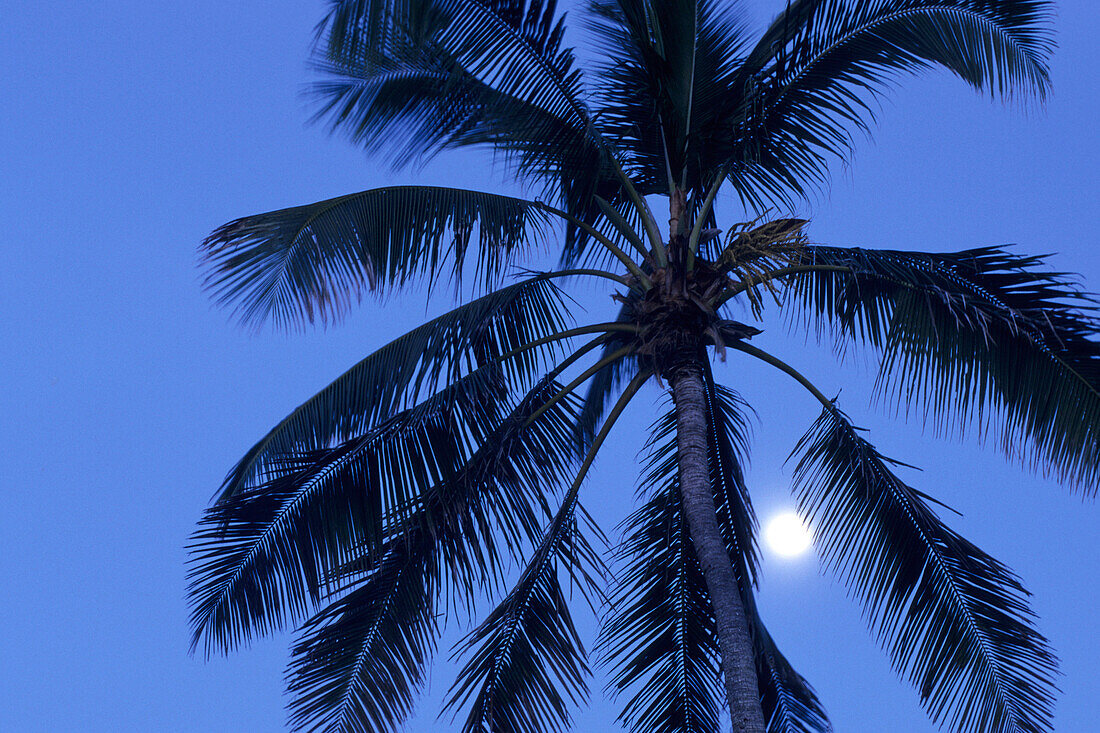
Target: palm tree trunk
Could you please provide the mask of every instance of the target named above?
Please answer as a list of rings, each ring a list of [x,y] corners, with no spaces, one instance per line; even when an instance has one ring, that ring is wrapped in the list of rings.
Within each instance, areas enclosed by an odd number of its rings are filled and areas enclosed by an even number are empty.
[[[675,403],[681,498],[691,538],[703,572],[716,620],[722,668],[733,729],[736,733],[766,733],[754,662],[754,652],[735,573],[718,523],[710,480],[707,445],[705,392],[701,366],[697,359],[681,364],[670,378]]]

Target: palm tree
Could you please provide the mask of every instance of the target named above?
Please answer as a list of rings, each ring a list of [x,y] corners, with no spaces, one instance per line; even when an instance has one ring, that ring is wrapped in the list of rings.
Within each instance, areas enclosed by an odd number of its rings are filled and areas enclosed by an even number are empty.
[[[202,245],[208,286],[248,324],[288,325],[337,319],[367,290],[386,292],[410,283],[474,282],[472,299],[372,353],[296,409],[251,448],[229,474],[192,540],[193,647],[226,652],[287,623],[300,626],[288,675],[292,727],[344,731],[397,729],[408,714],[450,609],[475,614],[484,595],[499,602],[456,649],[464,661],[447,706],[468,711],[464,731],[557,731],[569,724],[571,707],[587,696],[588,658],[566,601],[566,585],[578,587],[603,616],[596,650],[624,704],[621,717],[634,731],[717,731],[726,705],[736,731],[823,731],[829,726],[816,694],[778,650],[755,608],[755,519],[743,475],[749,407],[713,376],[710,357],[757,359],[777,368],[821,402],[822,414],[795,447],[794,491],[827,566],[850,586],[898,673],[912,682],[932,720],[959,731],[1049,731],[1057,661],[1026,607],[1026,592],[1012,572],[940,522],[930,497],[905,483],[835,402],[801,373],[749,341],[760,329],[728,317],[734,303],[755,320],[778,309],[844,347],[866,347],[881,361],[877,387],[934,424],[992,435],[1006,454],[1093,494],[1100,467],[1100,354],[1089,296],[1033,258],[990,247],[946,254],[834,247],[811,243],[803,219],[763,217],[719,231],[714,204],[723,188],[749,212],[793,204],[825,183],[829,162],[849,155],[852,136],[869,127],[876,98],[900,75],[939,65],[992,95],[1046,94],[1049,3],[1030,0],[792,0],[758,39],[750,38],[736,3],[701,0],[591,0],[583,8],[595,75],[582,75],[553,0],[335,0],[318,34],[321,114],[356,142],[403,164],[465,146],[489,148],[532,196],[527,198],[431,186],[381,188],[232,221]],[[584,477],[624,407],[648,380],[669,388],[671,403],[652,429],[642,497],[610,562],[593,546],[600,534],[579,501]],[[607,283],[622,306],[613,321],[575,325],[561,285],[580,278]],[[535,246],[551,242],[561,259],[550,272],[518,270]],[[667,196],[667,228],[651,207]]]

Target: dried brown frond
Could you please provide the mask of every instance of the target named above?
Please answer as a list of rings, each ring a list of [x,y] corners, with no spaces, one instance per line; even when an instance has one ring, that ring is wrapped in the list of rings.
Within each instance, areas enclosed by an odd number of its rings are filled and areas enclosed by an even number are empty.
[[[758,289],[762,286],[778,303],[778,291],[773,281],[774,272],[798,263],[802,260],[804,250],[809,241],[804,231],[807,220],[792,218],[780,218],[760,223],[766,216],[767,212],[755,220],[736,224],[727,235],[727,242],[718,262],[726,268],[730,279],[741,285],[754,315],[758,317],[763,306],[763,299]]]

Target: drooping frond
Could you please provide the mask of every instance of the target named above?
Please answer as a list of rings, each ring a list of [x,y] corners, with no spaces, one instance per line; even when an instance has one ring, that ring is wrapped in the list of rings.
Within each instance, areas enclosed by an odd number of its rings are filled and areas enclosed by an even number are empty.
[[[205,285],[222,305],[231,305],[243,324],[258,327],[268,320],[283,328],[317,320],[325,322],[340,318],[367,290],[388,290],[422,277],[428,284],[442,277],[458,282],[472,254],[477,278],[485,288],[499,283],[507,265],[545,229],[546,214],[531,202],[519,198],[459,189],[421,186],[407,186],[374,189],[306,205],[240,218],[218,228],[204,242],[199,252],[206,272]]]
[[[650,499],[626,520],[627,534],[618,552],[623,565],[611,592],[610,610],[601,627],[599,647],[603,661],[614,672],[609,687],[617,694],[633,691],[619,717],[635,731],[717,731],[725,693],[719,674],[716,630],[705,583],[681,511],[674,411],[670,411],[654,424],[648,446],[649,456],[640,491]],[[716,384],[706,370],[708,453],[711,486],[720,524],[744,594],[750,591],[757,567],[754,543],[755,518],[743,481],[742,465],[747,448],[748,428],[743,403],[735,393]]]
[[[456,654],[470,654],[454,686],[447,707],[460,707],[471,701],[471,708],[462,728],[464,732],[527,731],[559,731],[567,728],[570,717],[569,708],[586,700],[588,692],[586,652],[572,620],[570,609],[561,587],[559,572],[573,572],[596,557],[583,537],[576,537],[575,505],[564,506],[548,530],[514,589],[456,649]]]
[[[745,481],[743,467],[747,464],[751,431],[747,403],[734,391],[716,383],[708,360],[703,361],[707,405],[708,461],[716,508],[729,552],[741,583],[750,588],[755,585],[758,569],[758,555],[755,541],[757,522]]]
[[[590,120],[584,104],[580,73],[573,68],[573,50],[563,45],[564,19],[556,17],[556,1],[546,0],[336,0],[319,28],[318,60],[338,73],[346,69],[352,79],[386,81],[385,76],[401,65],[422,63],[445,76],[431,80],[444,86],[449,82],[455,84],[453,101],[435,94],[422,98],[414,76],[406,94],[406,110],[397,105],[379,107],[379,114],[363,117],[353,130],[356,136],[372,138],[397,125],[396,115],[409,115],[414,130],[432,104],[445,106],[435,108],[446,121],[421,141],[424,152],[455,134],[464,134],[475,125],[494,126],[493,114],[502,104],[573,127],[583,137]],[[487,119],[477,116],[478,105],[488,106]],[[528,145],[546,144],[536,136]]]
[[[192,605],[193,648],[203,641],[207,652],[230,649],[300,618],[321,596],[333,569],[350,561],[361,546],[375,552],[384,538],[387,526],[402,523],[419,495],[459,470],[472,445],[481,443],[501,418],[499,406],[506,393],[497,368],[489,367],[469,375],[422,403],[396,415],[365,434],[328,449],[283,454],[280,474],[268,481],[215,504],[208,509],[190,543],[189,593]]]
[[[603,597],[596,579],[604,566],[578,527],[579,492],[588,471],[601,446],[620,415],[650,375],[642,372],[630,382],[612,409],[592,443],[557,511],[514,588],[486,619],[459,644],[455,654],[470,653],[452,689],[446,708],[459,707],[473,701],[463,731],[535,731],[560,731],[570,723],[569,707],[587,697],[587,658],[561,591],[560,573],[567,573],[586,597]]]
[[[878,388],[896,395],[901,404],[921,406],[941,429],[953,424],[961,429],[973,419],[983,431],[992,416],[1001,420],[1000,445],[1007,455],[1024,460],[1094,495],[1100,475],[1100,343],[1094,340],[1098,322],[1091,312],[1097,301],[1060,273],[1044,270],[1042,257],[1019,256],[994,247],[944,254],[810,247],[804,252],[804,263],[838,269],[805,272],[791,276],[791,293],[812,319],[839,327],[842,336],[859,339],[883,351]]]
[[[395,732],[408,715],[436,645],[438,623],[434,612],[436,567],[430,535],[421,533],[392,540],[385,548],[380,561],[356,589],[323,609],[306,623],[293,649],[294,658],[288,671],[289,690],[294,699],[289,713],[292,730],[322,730],[337,733],[360,733]]]
[[[414,514],[395,527],[382,550],[360,556],[337,572],[336,586],[353,588],[309,621],[300,635],[288,675],[291,696],[291,721],[295,729],[360,730],[392,730],[404,719],[435,644],[440,594],[450,589],[452,606],[471,603],[470,595],[479,587],[495,587],[487,581],[501,570],[501,543],[513,556],[524,543],[538,541],[547,490],[556,485],[571,462],[570,439],[577,406],[564,400],[528,421],[560,386],[541,381],[482,443],[465,465],[448,479],[423,495]]]
[[[570,396],[558,398],[563,385],[545,377],[522,399],[508,417],[479,446],[462,470],[426,499],[431,528],[443,558],[455,605],[466,598],[468,611],[476,589],[493,589],[504,573],[503,556],[519,562],[523,549],[539,541],[545,519],[551,515],[548,497],[560,486],[577,463],[569,442],[578,417],[578,402]]]
[[[501,91],[491,80],[487,82],[454,55],[453,50],[413,40],[414,48],[373,48],[370,52],[331,56],[320,65],[329,78],[314,88],[323,105],[319,116],[327,117],[334,128],[344,130],[352,140],[373,152],[386,152],[399,165],[424,160],[443,150],[482,145],[500,153],[517,173],[548,191],[565,184],[564,175],[586,169],[590,176],[600,176],[602,152],[580,120],[559,116],[562,111],[546,109],[535,100]]]
[[[629,166],[640,192],[667,194],[673,184],[695,193],[707,184],[716,164],[728,158],[733,137],[728,112],[740,56],[745,45],[744,28],[729,4],[707,0],[592,0],[589,5],[594,42],[604,58],[600,72],[598,118],[610,137],[623,142],[629,151]]]
[[[598,648],[603,662],[613,671],[609,687],[617,694],[633,691],[620,717],[634,731],[661,732],[720,731],[725,692],[720,677],[715,623],[706,587],[681,509],[674,423],[670,414],[654,426],[642,491],[649,495],[648,501],[626,520],[627,533],[619,549],[620,566],[611,594],[609,610],[601,628]],[[755,661],[764,716],[770,733],[823,732],[829,730],[825,714],[811,687],[797,674],[776,647],[758,615],[750,584],[739,583],[756,655]],[[710,430],[711,480],[723,527],[730,536],[730,508],[723,505],[724,483],[740,483],[740,470],[720,470],[727,462],[719,455],[736,446],[739,455],[746,437],[744,416],[734,409],[740,404],[733,394],[719,386],[710,419],[720,430]],[[747,503],[736,512],[745,524],[752,518],[752,509]],[[738,563],[740,578],[750,577],[748,561]]]
[[[757,679],[768,733],[833,733],[825,711],[813,688],[793,667],[781,652],[760,618],[751,589],[747,592],[743,589],[742,596],[751,630],[756,655],[755,659]]]
[[[619,717],[636,733],[719,733],[722,729],[720,718],[724,703],[724,691],[719,673],[719,653],[714,620],[706,587],[679,504],[678,488],[674,485],[658,492],[625,521],[629,531],[618,550],[626,565],[616,572],[616,582],[611,591],[611,611],[602,624],[598,646],[603,662],[613,672],[608,687],[615,695],[632,692]]]
[[[931,719],[961,733],[1036,733],[1050,730],[1057,662],[1045,639],[1033,628],[1033,615],[1026,602],[1027,593],[1010,570],[941,523],[919,492],[902,482],[890,469],[893,462],[879,454],[835,408],[827,408],[796,447],[795,487],[801,510],[813,525],[822,559],[863,603],[867,619],[891,658],[895,669],[915,686]]]
[[[806,186],[823,184],[829,159],[849,154],[854,133],[870,128],[875,100],[901,74],[940,65],[978,89],[1008,97],[1033,93],[1044,98],[1049,85],[1047,62],[1053,46],[1048,23],[1052,4],[1042,0],[794,0],[775,20],[743,64],[744,109],[739,120],[740,147],[732,161],[732,181],[751,200],[757,188],[772,197],[785,191],[803,196]]]
[[[424,393],[433,391],[471,369],[483,367],[526,345],[561,331],[567,319],[561,294],[549,278],[537,276],[503,288],[461,306],[418,327],[369,355],[295,410],[252,447],[227,476],[220,493],[223,499],[266,480],[280,454],[329,447],[333,442],[358,436],[420,399]],[[517,388],[533,382],[544,355],[554,347],[548,346],[520,352],[502,362],[503,373]]]

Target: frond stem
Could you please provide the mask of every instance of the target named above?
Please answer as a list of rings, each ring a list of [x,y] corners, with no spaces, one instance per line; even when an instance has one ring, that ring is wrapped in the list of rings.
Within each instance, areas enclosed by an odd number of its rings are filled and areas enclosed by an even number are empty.
[[[602,369],[633,352],[636,348],[632,345],[628,345],[601,359],[587,369],[566,385],[555,395],[549,400],[538,408],[527,420],[525,424],[528,425],[535,421],[541,414],[555,405],[570,394],[574,390]]]
[[[541,201],[535,201],[535,205],[547,212],[563,218],[583,230],[607,249],[613,255],[642,283],[643,287],[647,290],[653,287],[653,283],[635,262],[613,242],[593,227],[571,214]]]
[[[554,379],[563,372],[570,366],[590,351],[606,342],[608,334],[602,334],[584,345],[560,362],[549,372],[545,375],[544,379]]]
[[[602,278],[612,280],[628,288],[636,287],[636,284],[626,277],[602,270],[589,268],[579,268],[539,273],[537,274],[546,279],[559,277],[580,276],[589,276]]]
[[[622,183],[629,199],[633,203],[641,218],[643,225],[649,238],[659,267],[665,267],[668,263],[668,257],[655,219],[650,208],[643,198],[637,191],[614,155],[609,155],[614,166],[616,174]]]
[[[692,53],[688,84],[688,96],[685,115],[683,148],[682,153],[684,162],[682,167],[680,185],[681,189],[687,189],[689,142],[691,138],[691,129],[693,110],[695,84],[699,42],[699,3],[693,3]],[[688,272],[691,272],[691,256],[689,253],[688,266]]]
[[[716,175],[698,212],[689,237],[688,248],[685,267],[687,272],[692,272],[696,255],[699,245],[703,226],[708,215],[712,208],[718,192],[725,178],[727,167],[722,167]]]
[[[773,270],[765,275],[761,275],[722,291],[717,294],[712,303],[713,307],[717,308],[735,296],[747,290],[758,286],[767,282],[787,275],[805,272],[853,272],[852,268],[843,266],[827,265],[797,265]]]
[[[603,214],[620,232],[624,237],[641,255],[644,259],[648,259],[650,255],[642,240],[624,218],[613,208],[609,202],[597,195],[595,199]]]
[[[635,395],[652,374],[650,370],[642,370],[628,384],[611,410],[589,448],[574,480],[563,501],[563,507],[569,503],[575,503],[577,492],[598,452],[618,418]]]
[[[525,351],[556,341],[590,333],[606,334],[612,332],[618,332],[639,333],[639,327],[631,324],[609,322],[577,327],[544,337],[523,345],[498,357],[498,361],[502,362]]]
[[[830,413],[837,414],[835,401],[828,398],[812,383],[794,368],[770,354],[743,341],[736,341],[727,344],[727,348],[738,350],[755,357],[775,367],[792,377],[811,393]]]
[[[658,128],[662,143],[662,149],[665,165],[670,200],[675,199],[677,188],[676,180],[672,170],[668,149],[669,143],[665,129],[662,115],[658,112]]]

